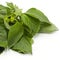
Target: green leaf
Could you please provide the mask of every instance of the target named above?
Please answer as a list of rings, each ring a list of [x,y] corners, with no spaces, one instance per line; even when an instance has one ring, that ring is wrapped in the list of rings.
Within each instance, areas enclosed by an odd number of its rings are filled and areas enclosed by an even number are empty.
[[[5,28],[3,27],[5,26],[0,25],[0,54],[6,47],[7,49],[7,33]]]
[[[39,19],[41,23],[40,26],[41,24],[40,31],[40,32],[47,33],[53,32],[57,30],[57,27],[49,21],[47,17],[39,10],[35,8],[32,8],[28,10],[25,14],[26,14],[35,18]]]
[[[7,29],[9,30],[11,26],[4,20],[4,24]]]
[[[13,3],[8,3],[7,1],[7,6],[12,9],[14,8],[14,7]]]
[[[26,25],[28,28],[25,29],[30,33],[32,34],[32,36],[35,35],[39,31],[39,28],[40,28],[40,21],[38,19],[35,19],[35,18],[26,15],[24,14],[21,15],[21,19],[23,21],[24,25]],[[28,29],[28,28],[30,28]],[[29,30],[30,29],[30,30]]]
[[[31,8],[24,14],[26,14],[35,18],[39,19],[41,21],[39,22],[44,22],[50,24],[50,23],[47,17],[39,10],[35,8]]]
[[[22,9],[19,9],[15,4],[14,8],[15,10],[14,14],[17,16],[21,16],[22,12]]]
[[[58,29],[55,25],[51,23],[51,25],[43,24],[41,24],[40,31],[38,32],[43,33],[51,33],[58,30]]]
[[[7,14],[7,10],[5,6],[1,5],[0,6],[0,14],[5,15]]]
[[[12,47],[12,49],[20,53],[24,53],[24,54],[28,53],[32,53],[32,39],[25,35],[23,35],[21,39],[20,39],[18,43],[17,41],[17,44]]]
[[[7,5],[11,10],[12,11],[13,11],[16,16],[21,16],[22,12],[22,9],[20,9],[15,5],[12,3],[8,3],[7,1]]]
[[[4,19],[5,15],[9,16],[7,15],[11,14],[11,10],[9,8],[2,5],[0,5],[0,18],[3,19]]]
[[[8,46],[11,47],[16,44],[17,41],[22,37],[23,33],[23,28],[22,23],[18,22],[16,22],[10,29],[8,35]]]

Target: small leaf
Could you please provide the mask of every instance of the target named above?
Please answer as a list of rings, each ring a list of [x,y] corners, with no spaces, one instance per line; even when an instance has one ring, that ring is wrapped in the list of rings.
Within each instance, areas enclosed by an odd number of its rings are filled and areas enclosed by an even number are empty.
[[[8,3],[7,1],[7,6],[11,9],[12,9],[13,11],[14,7],[13,3]]]
[[[7,29],[9,30],[11,26],[4,20],[4,24]]]
[[[10,7],[11,11],[13,11],[16,16],[21,16],[22,12],[22,9],[20,9],[15,5],[13,3],[9,3],[7,2],[8,7]]]
[[[7,10],[5,6],[1,5],[0,6],[0,14],[5,15],[7,14]]]
[[[16,22],[10,29],[8,35],[8,46],[11,47],[15,45],[18,40],[22,37],[23,33],[23,28],[22,23],[18,22]]]
[[[16,6],[15,5],[15,10],[14,14],[17,16],[21,16],[22,12],[22,9],[20,9]]]

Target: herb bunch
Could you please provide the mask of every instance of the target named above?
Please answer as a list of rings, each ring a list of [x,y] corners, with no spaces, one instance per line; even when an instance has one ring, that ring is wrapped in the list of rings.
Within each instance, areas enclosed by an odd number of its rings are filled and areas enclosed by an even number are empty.
[[[20,53],[29,54],[27,53],[32,53],[32,49],[33,39],[32,39],[34,35],[36,35],[38,33],[50,33],[58,30],[56,26],[52,23],[51,23],[47,17],[39,10],[35,8],[31,8],[27,11],[24,13],[22,13],[22,9],[20,9],[15,5],[12,3],[7,3],[7,6],[0,5],[0,53],[1,53],[6,49],[11,49]]]

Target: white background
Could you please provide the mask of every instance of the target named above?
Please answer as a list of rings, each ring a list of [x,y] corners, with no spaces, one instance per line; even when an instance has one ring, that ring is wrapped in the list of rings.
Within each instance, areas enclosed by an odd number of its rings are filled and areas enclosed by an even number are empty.
[[[7,51],[4,51],[0,56],[0,60],[60,60],[60,31],[56,31],[58,32],[55,32],[51,34],[40,34],[35,36],[34,39],[34,43],[32,47],[33,54],[32,55],[26,54],[25,55],[21,54],[18,53],[11,50]],[[52,23],[53,22],[60,30],[60,0],[0,0],[0,4],[6,5],[6,2],[12,2],[24,10],[22,11],[24,12],[29,9],[29,8],[34,7],[40,10],[45,13],[45,14],[49,19]]]

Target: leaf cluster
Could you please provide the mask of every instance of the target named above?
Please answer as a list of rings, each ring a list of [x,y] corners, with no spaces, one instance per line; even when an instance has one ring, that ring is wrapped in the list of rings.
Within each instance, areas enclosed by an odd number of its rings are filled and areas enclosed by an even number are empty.
[[[30,53],[31,55],[32,51],[32,47],[33,39],[32,39],[34,35],[36,35],[38,33],[49,33],[53,32],[57,30],[57,27],[49,21],[49,19],[43,14],[45,13],[43,13],[39,10],[35,8],[31,8],[27,11],[24,13],[22,13],[22,9],[20,9],[15,5],[12,3],[7,3],[7,6],[0,5],[0,53],[4,51],[6,49],[11,49],[20,53],[24,53],[24,54],[28,53],[26,54]]]

